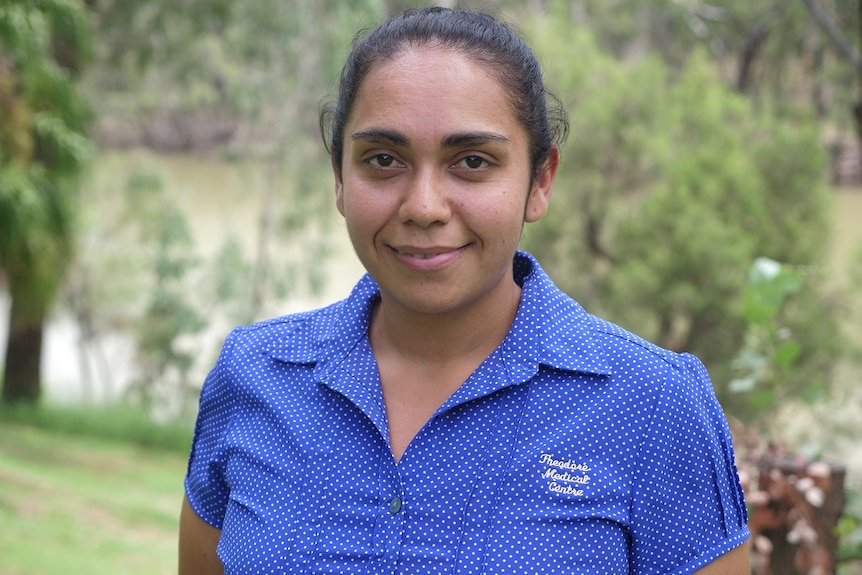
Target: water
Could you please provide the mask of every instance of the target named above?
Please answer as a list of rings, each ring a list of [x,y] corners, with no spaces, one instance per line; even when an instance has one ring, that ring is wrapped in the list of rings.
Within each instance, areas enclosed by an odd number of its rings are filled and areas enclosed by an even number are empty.
[[[850,267],[855,258],[862,257],[862,212],[862,188],[844,188],[835,192],[832,214],[832,229],[830,255],[830,267],[831,275],[837,286],[850,287],[860,287],[851,285]]]
[[[94,181],[119,180],[124,165],[154,165],[164,178],[166,187],[184,211],[198,252],[203,257],[212,257],[220,248],[225,237],[235,236],[249,258],[254,254],[261,208],[261,195],[255,187],[255,178],[246,167],[213,159],[185,156],[169,156],[138,152],[107,155],[98,162]],[[78,327],[70,315],[58,307],[50,321],[45,333],[43,356],[43,393],[49,400],[64,403],[100,403],[120,396],[134,376],[134,344],[129,336],[117,332],[99,338],[98,348],[88,350],[82,362]],[[284,301],[269,302],[272,316],[318,307],[345,297],[364,271],[354,255],[340,216],[334,206],[334,191],[333,196],[329,238],[335,249],[331,258],[322,263],[327,280],[319,293],[297,292]],[[227,331],[234,325],[217,317],[200,337],[199,349],[206,350],[192,373],[196,381],[202,381]],[[9,302],[8,295],[0,291],[0,349],[5,349]]]

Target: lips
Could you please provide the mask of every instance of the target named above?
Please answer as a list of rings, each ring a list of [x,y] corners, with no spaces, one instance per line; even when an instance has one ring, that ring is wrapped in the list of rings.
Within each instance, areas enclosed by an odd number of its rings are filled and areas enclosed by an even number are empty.
[[[411,246],[403,246],[401,247],[391,247],[397,258],[411,267],[427,271],[444,267],[459,257],[463,247],[443,247],[423,248]]]
[[[400,255],[422,260],[429,259],[444,254],[450,253],[458,250],[460,248],[437,248],[431,249],[409,248],[392,248]]]

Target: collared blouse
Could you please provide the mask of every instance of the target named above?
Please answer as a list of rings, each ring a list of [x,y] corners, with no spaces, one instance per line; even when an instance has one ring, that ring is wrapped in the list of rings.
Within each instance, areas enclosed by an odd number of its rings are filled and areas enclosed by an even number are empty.
[[[508,336],[417,433],[398,463],[392,455],[379,376],[367,335],[371,308],[380,296],[372,278],[363,277],[346,300],[316,311],[287,316],[236,329],[227,339],[216,364],[205,381],[185,485],[192,508],[205,521],[223,531],[217,550],[228,574],[490,574],[691,574],[748,538],[746,509],[737,475],[730,432],[703,365],[694,356],[666,351],[590,314],[559,290],[531,256],[518,252],[514,277],[523,288],[520,306]]]

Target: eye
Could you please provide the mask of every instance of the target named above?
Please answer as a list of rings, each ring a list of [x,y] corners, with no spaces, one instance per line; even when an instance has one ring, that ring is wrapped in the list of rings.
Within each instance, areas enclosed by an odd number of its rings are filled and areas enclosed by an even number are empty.
[[[461,158],[455,165],[457,167],[461,167],[470,170],[477,170],[489,167],[490,164],[483,156],[475,155],[468,155]]]
[[[484,163],[484,159],[478,156],[469,156],[463,159],[467,167],[473,169],[477,169],[481,167]]]
[[[385,168],[393,166],[397,162],[394,156],[387,154],[378,154],[369,158],[367,162],[373,166],[377,167],[381,167]]]

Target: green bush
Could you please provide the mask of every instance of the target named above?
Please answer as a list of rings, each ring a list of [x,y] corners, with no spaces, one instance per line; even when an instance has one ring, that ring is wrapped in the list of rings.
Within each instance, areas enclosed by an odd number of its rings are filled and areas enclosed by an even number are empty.
[[[810,387],[822,388],[839,350],[836,315],[821,289],[820,261],[824,259],[829,198],[825,179],[826,159],[813,117],[778,117],[765,106],[758,110],[715,78],[711,63],[699,53],[692,53],[682,68],[671,69],[655,56],[622,61],[599,51],[588,31],[569,25],[564,18],[536,22],[536,45],[544,57],[548,81],[570,108],[573,131],[563,156],[552,209],[547,218],[526,230],[525,247],[536,254],[560,286],[588,308],[666,347],[696,353],[708,365],[721,401],[735,415],[746,419],[759,413],[748,397],[728,391],[735,359],[747,329],[744,307],[748,269],[755,258],[766,257],[806,270],[806,285],[789,301],[782,318],[801,347],[781,383],[786,396],[805,395]]]

